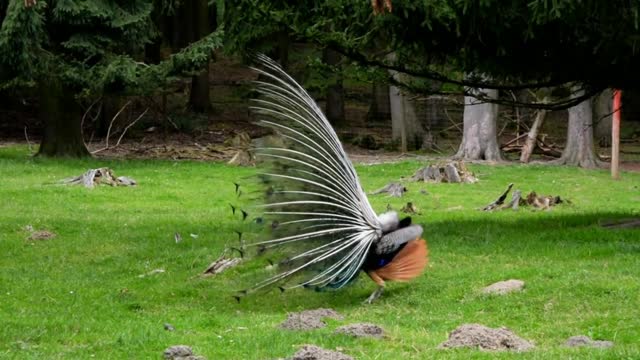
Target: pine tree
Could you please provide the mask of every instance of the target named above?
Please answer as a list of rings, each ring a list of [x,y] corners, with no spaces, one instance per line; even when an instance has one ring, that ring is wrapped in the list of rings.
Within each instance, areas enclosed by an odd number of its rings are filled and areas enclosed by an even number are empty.
[[[158,64],[149,66],[135,60],[143,58],[145,45],[151,43],[158,34],[151,17],[154,4],[153,0],[97,0],[81,1],[61,0],[37,3],[27,8],[22,0],[10,0],[0,30],[0,90],[18,87],[30,87],[38,90],[41,114],[45,129],[39,153],[46,156],[85,156],[89,154],[83,142],[80,126],[81,117],[78,101],[81,97],[97,97],[107,93],[132,94],[147,92],[167,82],[174,75],[194,74],[207,63],[212,49],[220,45],[220,33],[213,33]],[[173,1],[165,0],[162,6],[171,6]]]

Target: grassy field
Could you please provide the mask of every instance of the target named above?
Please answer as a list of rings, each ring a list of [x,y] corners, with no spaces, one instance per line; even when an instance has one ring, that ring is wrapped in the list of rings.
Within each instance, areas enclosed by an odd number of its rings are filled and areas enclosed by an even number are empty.
[[[412,283],[390,285],[378,302],[366,307],[360,304],[375,287],[363,274],[360,282],[338,293],[319,293],[303,290],[246,299],[238,305],[230,295],[237,287],[234,277],[243,269],[235,268],[213,279],[198,276],[234,237],[232,216],[227,205],[234,193],[233,179],[251,174],[253,170],[210,163],[159,161],[51,160],[29,158],[25,147],[0,147],[0,359],[158,359],[167,346],[186,343],[208,359],[272,359],[292,355],[301,344],[311,343],[330,349],[339,348],[358,359],[553,359],[582,358],[640,359],[640,230],[604,230],[597,225],[599,220],[640,215],[640,173],[624,173],[621,181],[610,181],[608,172],[544,166],[471,166],[482,181],[471,185],[409,183],[409,192],[401,199],[377,195],[370,197],[376,211],[382,212],[388,204],[397,209],[412,200],[422,211],[414,220],[424,225],[432,260],[425,274]],[[479,323],[492,327],[505,326],[536,344],[536,349],[522,354],[436,349],[451,330],[464,323]],[[560,195],[573,201],[549,211],[530,211],[486,213],[476,210],[496,198],[510,181],[521,191]],[[117,174],[134,177],[141,184],[135,188],[86,188],[54,185],[56,181],[98,166],[110,166]],[[282,332],[277,327],[288,312],[329,306],[346,316],[344,321],[330,320],[328,328],[307,332]],[[372,190],[412,173],[423,164],[412,161],[393,164],[356,167],[366,190]],[[362,340],[332,334],[336,326],[355,322],[371,322],[383,326],[389,337],[383,340]],[[490,283],[514,277],[526,281],[525,291],[502,297],[483,296],[479,290]],[[615,342],[613,349],[567,349],[561,345],[570,336],[580,334]],[[28,241],[27,225],[57,233],[52,240]],[[139,277],[155,269],[165,269],[164,273]],[[171,323],[177,330],[164,331],[163,323]],[[181,232],[183,240],[176,244],[173,233]]]

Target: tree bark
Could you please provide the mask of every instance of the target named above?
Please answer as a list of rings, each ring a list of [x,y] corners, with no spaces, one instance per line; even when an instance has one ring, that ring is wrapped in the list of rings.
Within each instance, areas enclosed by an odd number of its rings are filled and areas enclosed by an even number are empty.
[[[404,118],[404,101],[400,89],[394,86],[389,86],[390,107],[392,123],[392,137],[394,141],[399,141],[401,152],[408,152],[407,135]]]
[[[344,92],[341,74],[337,74],[335,82],[334,82],[328,86],[326,96],[327,99],[325,112],[330,123],[335,126],[343,124],[345,121],[345,115]],[[323,52],[323,60],[327,65],[336,66],[340,63],[340,54],[326,47]]]
[[[202,38],[208,34],[209,30],[209,12],[207,0],[193,0],[185,3],[185,7],[191,7],[191,11],[186,11],[190,18],[185,19],[192,24],[187,25],[187,33],[191,35],[190,42],[194,42]],[[209,62],[200,74],[193,76],[192,79],[189,103],[188,107],[194,112],[205,113],[211,109],[209,79]]]
[[[367,115],[367,121],[371,123],[381,121],[387,120],[391,118],[390,103],[390,96],[389,87],[387,84],[377,83],[372,84],[372,99]]]
[[[400,89],[394,86],[389,86],[390,107],[392,123],[392,137],[394,141],[399,141],[401,151],[406,152],[409,150],[418,149],[421,147],[423,134],[422,126],[418,120],[414,101],[409,99],[407,95]]]
[[[392,137],[394,141],[399,141],[401,151],[405,152],[411,149],[418,149],[422,146],[423,136],[424,132],[418,118],[416,110],[415,101],[410,99],[407,93],[395,86],[389,86],[389,91],[390,107],[392,123]],[[401,74],[394,71],[389,71],[389,74],[397,81],[401,83],[406,83],[410,82],[410,78],[405,74]],[[393,53],[387,56],[390,61],[396,61],[396,55]]]
[[[73,97],[72,92],[64,87],[55,77],[51,77],[40,85],[40,103],[39,115],[44,126],[43,136],[40,145],[38,156],[57,157],[84,157],[91,155],[84,144],[82,135],[80,107]]]
[[[561,158],[552,162],[556,164],[579,166],[585,168],[596,168],[599,164],[595,151],[593,137],[593,131],[592,116],[593,112],[591,98],[577,105],[568,109],[568,127],[567,140]],[[580,96],[585,93],[581,89],[575,96]]]
[[[489,103],[481,103],[473,97],[469,96],[465,96],[465,102],[463,118],[463,138],[458,151],[454,157],[459,159],[470,160],[502,161],[502,156],[498,145],[497,136],[497,131],[498,105]],[[477,89],[493,99],[498,97],[498,90]]]

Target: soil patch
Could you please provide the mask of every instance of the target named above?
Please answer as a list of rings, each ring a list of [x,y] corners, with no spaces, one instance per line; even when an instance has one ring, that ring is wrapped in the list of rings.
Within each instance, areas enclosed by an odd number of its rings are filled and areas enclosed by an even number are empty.
[[[615,344],[612,341],[594,340],[587,336],[583,335],[579,335],[571,337],[565,342],[565,346],[570,347],[586,347],[603,348],[607,348],[611,347]]]
[[[56,234],[52,232],[45,230],[35,230],[37,231],[33,231],[27,239],[27,240],[32,241],[36,241],[47,240],[52,239],[56,237]]]
[[[172,346],[166,349],[163,354],[165,360],[205,360],[205,358],[201,356],[195,355],[190,347],[185,345],[175,345],[177,346]]]
[[[289,313],[287,318],[284,322],[280,324],[280,328],[288,330],[311,330],[325,327],[326,323],[322,319],[329,317],[338,320],[342,320],[343,316],[331,309],[319,308],[321,309],[310,310],[294,313]]]
[[[440,348],[452,348],[469,347],[487,351],[525,351],[535,347],[531,343],[519,337],[507,328],[503,327],[495,329],[478,324],[465,324],[460,326],[450,333],[449,339],[440,345]]]
[[[521,291],[524,287],[525,283],[521,280],[510,279],[510,280],[503,281],[497,282],[484,288],[482,292],[486,294],[492,294],[503,295],[512,292]]]
[[[293,355],[294,356],[286,360],[353,360],[352,357],[347,355],[340,352],[328,350],[318,347],[314,345],[305,345]]]
[[[356,323],[347,325],[337,328],[335,332],[340,334],[344,334],[356,337],[369,337],[380,338],[384,337],[384,331],[381,327],[374,324],[366,323]]]

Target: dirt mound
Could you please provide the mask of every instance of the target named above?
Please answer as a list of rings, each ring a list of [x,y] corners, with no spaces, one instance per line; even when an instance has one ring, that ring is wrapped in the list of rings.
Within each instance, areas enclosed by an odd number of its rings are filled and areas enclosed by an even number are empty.
[[[205,360],[205,358],[200,356],[194,355],[191,347],[184,345],[175,345],[177,346],[172,346],[166,349],[163,354],[164,355],[164,359],[169,360]]]
[[[477,324],[465,324],[460,326],[450,333],[448,340],[440,345],[440,348],[453,348],[466,347],[479,348],[480,350],[499,351],[507,350],[510,351],[525,351],[534,347],[534,345],[516,335],[508,329],[503,327],[496,329],[489,328],[485,326]]]
[[[47,240],[52,239],[56,237],[56,234],[52,232],[45,230],[34,230],[31,234],[31,235],[26,239],[31,241],[40,240]]]
[[[342,320],[344,317],[332,309],[328,309],[320,308],[321,309],[310,310],[294,313],[289,313],[287,318],[284,322],[280,324],[280,328],[288,330],[311,330],[325,327],[326,323],[321,319],[328,317],[338,320]]]
[[[492,294],[503,295],[511,292],[520,291],[524,288],[525,282],[520,280],[509,279],[511,280],[501,281],[493,284],[484,288],[482,293],[488,294]]]
[[[318,347],[314,345],[303,345],[303,347],[294,354],[293,357],[286,359],[289,360],[353,360],[353,358],[340,352],[328,350]]]
[[[571,337],[565,342],[565,346],[570,347],[582,347],[607,348],[614,346],[613,342],[609,341],[598,340],[594,340],[587,336],[583,335],[580,335]]]
[[[384,330],[380,327],[374,324],[366,323],[358,323],[354,324],[351,324],[337,328],[335,332],[337,333],[344,334],[357,337],[369,337],[380,338],[384,337]]]

